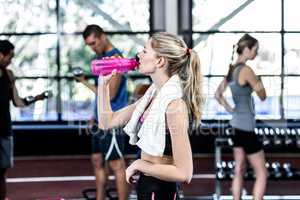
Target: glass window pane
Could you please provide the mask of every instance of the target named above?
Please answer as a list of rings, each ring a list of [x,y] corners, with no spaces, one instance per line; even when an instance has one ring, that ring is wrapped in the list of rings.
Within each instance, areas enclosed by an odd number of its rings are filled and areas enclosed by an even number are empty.
[[[229,65],[231,62],[232,53],[233,49],[233,45],[237,43],[239,39],[243,34],[223,33],[218,33],[214,34],[193,34],[194,45],[194,49],[198,52],[200,57],[203,74],[208,75],[223,75],[227,74]],[[259,51],[257,57],[252,61],[248,61],[249,66],[251,66],[257,74],[277,75],[281,73],[281,43],[280,34],[260,33],[252,34],[251,35],[259,40]],[[235,52],[234,61],[238,55]]]
[[[298,20],[295,20],[300,18],[300,14],[299,10],[300,6],[300,1],[296,0],[285,0],[283,1],[284,5],[284,29],[287,31],[299,31],[300,29],[300,25]]]
[[[149,0],[114,0],[113,2],[110,0],[96,0],[98,1],[90,0],[83,1],[81,0],[76,0],[70,1],[64,0],[60,2],[61,8],[61,18],[63,22],[63,30],[68,33],[73,32],[83,31],[85,27],[89,24],[98,24],[106,31],[150,31],[149,20],[150,16],[149,7]]]
[[[226,119],[230,119],[231,115],[225,110],[223,106],[220,105],[214,97],[214,95],[218,86],[221,82],[223,79],[223,77],[214,77],[210,78],[204,78],[203,93],[204,93],[205,101],[202,119],[212,119],[217,120]],[[225,92],[224,96],[231,105],[233,105],[233,103],[230,89],[228,88]]]
[[[61,69],[61,75],[65,75],[69,73],[73,67],[82,67],[89,75],[90,71],[90,67],[91,59],[95,57],[95,55],[90,49],[90,48],[85,45],[82,36],[64,36],[62,40],[61,51],[61,60],[62,64]],[[113,45],[114,45],[122,51],[124,57],[134,57],[135,55],[144,45],[149,36],[147,34],[127,35],[123,35],[116,34],[108,36]]]
[[[56,14],[55,10],[56,6],[56,0],[14,0],[4,1],[2,0],[0,4],[0,17],[1,21],[0,26],[0,33],[11,33],[9,32],[16,33],[25,32],[29,33],[34,32],[56,32]]]
[[[219,0],[194,0],[193,3],[192,13],[193,17],[193,30],[196,31],[221,30],[222,31],[257,31],[259,30],[264,31],[275,31],[280,30],[281,26],[281,0],[268,0],[258,1],[236,0],[226,0],[226,2],[221,5]]]
[[[27,96],[34,96],[40,94],[46,90],[50,90],[53,94],[51,98],[43,100],[44,101],[39,101],[24,108],[17,108],[12,105],[11,110],[12,120],[17,121],[50,121],[57,120],[57,82],[52,79],[46,79],[39,78],[35,79],[16,79],[16,85],[20,97],[23,98]]]
[[[294,33],[290,34],[286,34],[284,35],[285,41],[285,53],[284,57],[285,61],[284,72],[287,74],[300,74],[300,34],[298,33]]]
[[[15,76],[22,77],[51,76],[56,75],[57,71],[56,56],[56,35],[42,35],[40,36],[13,36],[9,38],[5,38],[10,40],[15,46],[15,56],[12,61],[11,67],[15,75]]]
[[[77,120],[88,120],[93,116],[95,109],[95,94],[82,84],[77,82],[73,80],[62,80],[61,82],[61,86],[62,94],[61,92],[62,110],[62,120],[70,121]],[[94,80],[90,80],[90,83],[94,84]]]
[[[253,94],[255,103],[256,117],[258,119],[280,119],[279,100],[281,82],[279,77],[263,77],[262,79],[268,95],[268,98],[264,101],[259,100],[257,96]],[[231,115],[224,109],[224,107],[219,104],[214,97],[215,92],[218,86],[223,79],[223,77],[214,77],[210,78],[204,78],[204,88],[205,104],[203,114],[203,119],[213,119],[217,120],[226,119],[231,119]],[[234,105],[231,92],[229,86],[225,92],[225,97],[231,106],[232,105],[234,108]]]
[[[283,98],[283,102],[285,118],[290,119],[299,119],[300,117],[300,91],[299,89],[300,77],[285,77],[284,82]]]
[[[256,114],[256,118],[259,119],[280,119],[280,104],[279,99],[281,88],[281,81],[280,77],[262,77],[262,79],[265,89],[266,89],[267,97],[265,101],[261,101],[255,93],[254,97]]]
[[[82,37],[77,35],[73,35],[75,36],[63,36],[61,40],[61,63],[60,74],[63,75],[71,75],[71,69],[75,67],[79,67],[83,68],[86,73],[90,75],[90,65],[91,61],[94,56],[94,54],[90,49],[90,48],[85,45]]]

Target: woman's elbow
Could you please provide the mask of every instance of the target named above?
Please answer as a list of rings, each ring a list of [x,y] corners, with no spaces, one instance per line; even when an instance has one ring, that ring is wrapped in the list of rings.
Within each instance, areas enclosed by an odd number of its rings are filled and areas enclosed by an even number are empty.
[[[21,101],[13,101],[15,100],[12,101],[14,106],[20,108],[24,108],[26,105]]]
[[[193,175],[193,173],[185,173],[182,178],[182,182],[189,184],[191,182]]]
[[[220,103],[222,99],[222,94],[221,94],[217,92],[216,92],[214,96],[218,103]]]
[[[219,93],[215,93],[214,96],[214,98],[218,100],[220,98],[220,94]]]
[[[265,101],[267,97],[266,93],[263,93],[259,95],[259,99],[262,101]]]
[[[193,171],[192,169],[190,170],[185,170],[181,171],[180,176],[180,180],[179,180],[180,182],[189,183],[191,182],[193,175]]]

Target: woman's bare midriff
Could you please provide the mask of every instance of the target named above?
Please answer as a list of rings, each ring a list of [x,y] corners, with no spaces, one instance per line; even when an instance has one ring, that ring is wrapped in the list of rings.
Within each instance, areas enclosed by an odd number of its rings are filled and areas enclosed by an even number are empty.
[[[164,156],[166,155],[162,156],[164,157],[152,156],[144,152],[142,152],[141,155],[141,159],[152,163],[155,164],[173,164],[173,160],[172,156]]]

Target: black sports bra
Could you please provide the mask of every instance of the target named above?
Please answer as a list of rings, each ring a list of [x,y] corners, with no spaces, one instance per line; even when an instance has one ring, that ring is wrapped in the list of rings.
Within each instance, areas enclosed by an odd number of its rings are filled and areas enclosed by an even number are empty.
[[[172,148],[171,137],[170,132],[168,128],[166,128],[165,146],[164,152],[163,154],[167,156],[172,156]],[[135,130],[139,131],[145,119],[144,117],[144,113],[143,113],[140,118],[137,125],[137,129]]]

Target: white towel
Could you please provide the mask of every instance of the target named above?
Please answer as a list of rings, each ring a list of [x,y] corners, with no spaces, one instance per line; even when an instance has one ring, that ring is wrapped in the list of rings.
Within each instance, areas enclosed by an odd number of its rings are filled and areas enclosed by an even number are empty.
[[[165,118],[166,110],[169,103],[174,100],[182,98],[183,94],[182,88],[180,82],[178,75],[173,75],[162,87],[155,98],[149,112],[144,121],[138,133],[137,125],[140,118],[155,93],[157,89],[156,89],[154,84],[151,85],[135,109],[130,120],[124,128],[124,130],[130,137],[129,144],[136,145],[149,155],[156,156],[163,156],[164,151],[165,147],[166,123]]]

